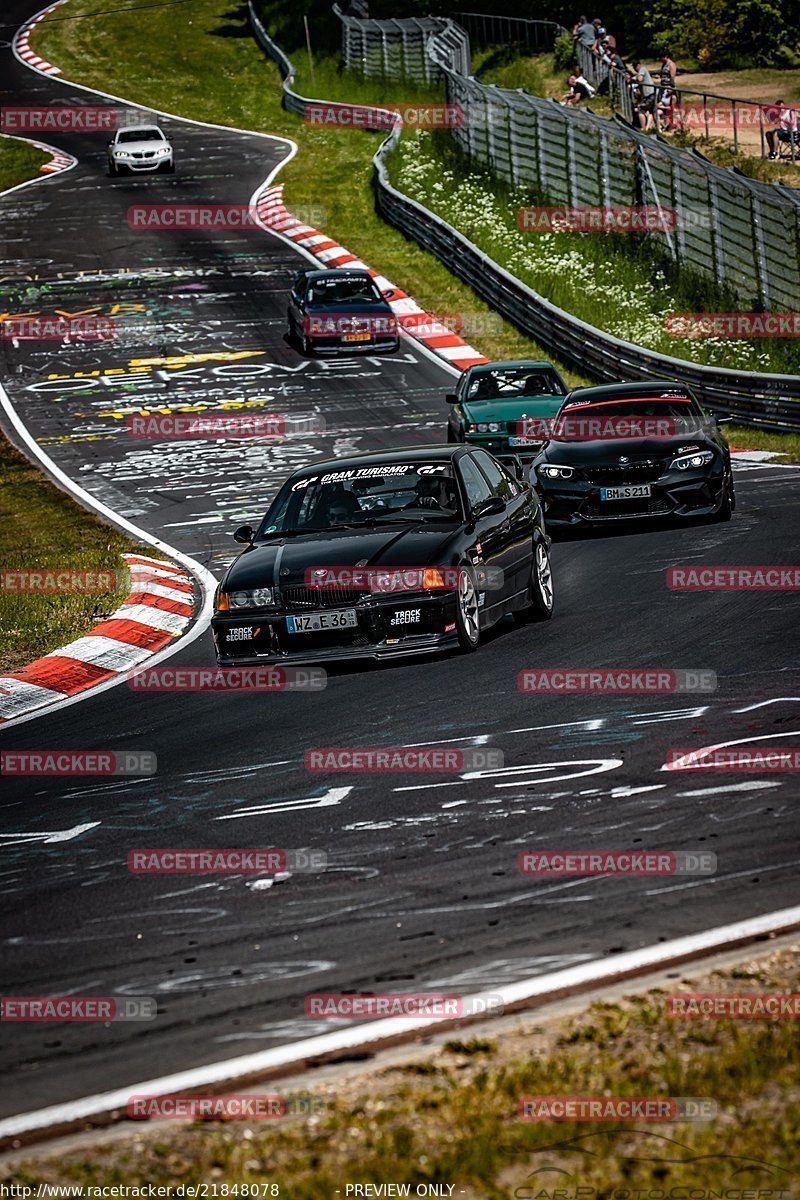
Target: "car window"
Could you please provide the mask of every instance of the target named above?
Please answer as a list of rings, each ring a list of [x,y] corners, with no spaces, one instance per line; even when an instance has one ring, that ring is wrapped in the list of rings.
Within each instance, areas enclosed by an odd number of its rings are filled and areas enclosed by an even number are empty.
[[[257,536],[261,538],[287,530],[298,532],[322,530],[334,527],[398,523],[403,526],[410,523],[453,522],[461,519],[460,504],[451,462],[418,463],[413,461],[383,464],[343,466],[341,470],[319,472],[288,481],[265,516]]]
[[[153,140],[165,140],[164,136],[161,130],[157,128],[148,128],[121,131],[118,136],[118,143],[135,142]]]
[[[517,492],[516,486],[512,484],[512,480],[503,467],[498,464],[484,450],[476,450],[473,455],[478,462],[482,471],[488,479],[492,494],[501,498],[505,501],[510,500]]]
[[[513,400],[528,397],[551,395],[557,396],[566,394],[566,388],[553,368],[544,365],[539,367],[533,365],[502,368],[481,368],[474,371],[469,380],[465,393],[469,401],[494,400]]]
[[[301,299],[305,291],[307,280],[307,276],[303,273],[295,280],[292,286],[292,293],[297,297]]]
[[[310,304],[334,305],[341,303],[363,302],[369,304],[382,302],[382,294],[369,276],[337,274],[318,277],[311,281],[306,301]]]
[[[459,461],[459,468],[465,488],[470,509],[474,509],[491,497],[491,490],[486,480],[470,457],[464,455]]]

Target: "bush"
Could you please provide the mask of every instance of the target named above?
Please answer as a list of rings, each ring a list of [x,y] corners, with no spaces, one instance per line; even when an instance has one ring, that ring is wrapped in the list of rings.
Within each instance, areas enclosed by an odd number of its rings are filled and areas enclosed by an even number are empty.
[[[562,71],[569,71],[575,62],[576,54],[573,38],[570,34],[565,32],[556,39],[553,46],[554,62],[556,70]]]

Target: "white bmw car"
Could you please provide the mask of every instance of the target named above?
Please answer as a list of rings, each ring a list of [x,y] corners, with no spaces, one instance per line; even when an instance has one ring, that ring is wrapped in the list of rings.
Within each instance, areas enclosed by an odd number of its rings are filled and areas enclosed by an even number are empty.
[[[174,171],[174,158],[172,145],[158,126],[125,126],[117,130],[107,147],[109,174],[113,176],[129,171],[134,172],[165,172],[170,173]]]

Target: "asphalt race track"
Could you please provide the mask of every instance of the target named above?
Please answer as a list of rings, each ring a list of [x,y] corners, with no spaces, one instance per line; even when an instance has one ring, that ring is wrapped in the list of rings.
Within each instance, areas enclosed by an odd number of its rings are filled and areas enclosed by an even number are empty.
[[[800,827],[795,776],[661,772],[668,749],[764,739],[770,747],[800,745],[796,592],[671,592],[664,575],[670,565],[795,562],[800,502],[795,468],[746,463],[737,469],[738,508],[730,524],[609,531],[555,544],[556,617],[547,625],[499,628],[475,654],[332,671],[321,693],[134,693],[125,685],[0,733],[2,749],[41,747],[153,751],[159,771],[140,779],[3,779],[0,936],[5,993],[155,996],[157,1020],[110,1025],[13,1025],[2,1034],[2,1117],[340,1027],[304,1018],[303,999],[308,991],[476,991],[799,903]],[[236,551],[229,532],[262,512],[289,469],[316,456],[440,440],[451,374],[409,343],[394,357],[308,362],[284,340],[286,291],[301,255],[268,232],[200,235],[135,232],[125,221],[131,203],[191,200],[243,203],[289,151],[281,140],[163,120],[177,147],[175,176],[109,179],[103,135],[48,134],[46,140],[78,158],[77,167],[1,198],[3,309],[16,312],[99,309],[118,318],[119,335],[108,343],[3,345],[2,383],[30,431],[55,462],[93,496],[219,574]],[[321,415],[327,433],[284,443],[142,442],[126,434],[126,414],[176,404]],[[147,847],[315,847],[328,853],[327,872],[291,876],[265,889],[246,876],[132,876],[125,866],[129,849]],[[516,855],[525,848],[714,850],[719,872],[711,878],[532,880],[517,873]],[[480,777],[309,774],[302,761],[310,746],[397,746],[419,744],[498,747],[506,755],[503,769]],[[702,695],[538,697],[517,691],[522,667],[683,667],[717,672],[718,691]],[[4,78],[18,105],[106,102],[20,66],[6,45],[0,51]],[[214,663],[209,632],[169,660],[172,667]],[[4,19],[22,23],[38,6],[14,1]],[[43,845],[43,834],[92,827],[62,842]]]

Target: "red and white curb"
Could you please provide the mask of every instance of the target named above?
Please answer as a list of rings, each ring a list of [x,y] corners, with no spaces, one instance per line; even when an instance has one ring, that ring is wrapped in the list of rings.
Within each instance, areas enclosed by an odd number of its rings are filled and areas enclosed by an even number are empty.
[[[38,13],[28,22],[19,29],[12,40],[12,51],[28,65],[45,74],[52,75],[60,75],[60,68],[44,60],[31,49],[29,39],[37,24],[67,0],[57,0],[54,4]]]
[[[131,576],[130,591],[122,606],[87,634],[19,670],[0,677],[0,724],[77,694],[128,671],[162,649],[185,631],[194,614],[194,587],[190,574],[170,562],[137,554],[124,554]]]
[[[69,169],[77,164],[77,159],[70,155],[53,147],[41,142],[26,138],[25,140],[28,141],[37,148],[48,153],[52,156],[50,161],[41,165],[40,172],[45,174],[54,173]]]
[[[344,247],[320,231],[305,224],[288,212],[283,201],[283,184],[261,186],[250,200],[263,226],[285,237],[315,257],[323,269],[344,267],[367,270],[385,297],[405,332],[451,364],[461,369],[489,360],[431,314],[426,313],[414,299],[367,265]]]

